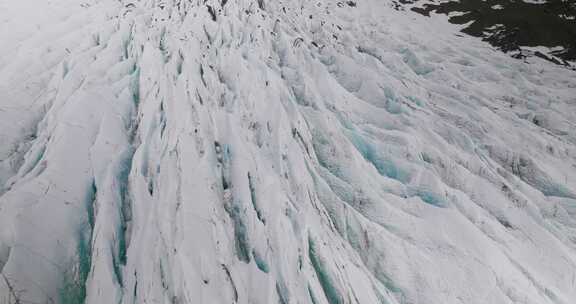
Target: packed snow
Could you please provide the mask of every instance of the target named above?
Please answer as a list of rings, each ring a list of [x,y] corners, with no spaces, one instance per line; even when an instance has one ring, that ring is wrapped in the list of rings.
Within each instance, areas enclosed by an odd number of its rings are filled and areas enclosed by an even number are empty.
[[[0,0],[0,303],[178,303],[391,303],[480,303],[573,304],[576,297],[576,72],[535,57],[522,61],[511,58],[478,39],[464,36],[441,16],[426,18],[409,11],[396,11],[392,1],[152,0],[94,0],[83,2],[68,0]]]

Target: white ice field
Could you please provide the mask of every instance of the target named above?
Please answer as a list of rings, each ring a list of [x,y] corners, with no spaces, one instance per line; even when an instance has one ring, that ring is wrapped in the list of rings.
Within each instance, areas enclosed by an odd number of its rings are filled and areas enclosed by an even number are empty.
[[[0,304],[139,304],[143,303],[182,304],[212,303],[281,304],[576,304],[576,72],[536,58],[525,62],[513,59],[475,38],[465,37],[443,17],[426,18],[408,11],[395,11],[390,0],[226,0],[89,0],[0,0]]]

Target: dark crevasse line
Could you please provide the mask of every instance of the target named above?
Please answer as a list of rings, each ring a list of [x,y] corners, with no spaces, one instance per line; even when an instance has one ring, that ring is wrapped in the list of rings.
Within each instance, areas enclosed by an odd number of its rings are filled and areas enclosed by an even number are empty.
[[[225,264],[221,264],[221,266],[224,271],[226,275],[226,278],[230,284],[231,287],[233,292],[234,302],[235,303],[239,302],[238,301],[238,297],[239,297],[237,288],[235,283],[233,279],[229,269]]]
[[[138,278],[136,270],[134,273],[134,279],[133,296],[133,302],[136,303],[136,301],[138,294],[137,289],[138,291]]]
[[[310,261],[317,276],[320,284],[329,303],[332,304],[341,304],[345,303],[343,297],[338,290],[333,279],[326,268],[323,261],[319,254],[317,246],[311,235],[308,240],[308,247],[309,251],[308,254]]]
[[[258,269],[265,273],[269,273],[270,269],[270,268],[267,261],[266,262],[265,258],[255,249],[252,250],[252,255]]]
[[[125,266],[127,262],[127,251],[130,241],[132,214],[132,207],[133,201],[131,196],[130,183],[129,179],[132,171],[132,163],[134,155],[136,149],[131,146],[127,152],[125,158],[120,162],[121,166],[119,173],[118,171],[117,181],[119,186],[120,206],[120,221],[117,234],[117,252],[112,253],[114,270],[117,280],[121,287],[123,287],[123,282],[121,266]]]
[[[256,190],[254,182],[252,175],[248,171],[247,175],[249,188],[251,199],[252,205],[255,211],[256,211],[257,217],[263,224],[266,224],[266,221],[262,213],[262,211],[257,200]]]
[[[54,97],[46,97],[48,99],[45,105],[37,114],[35,119],[30,124],[29,130],[22,137],[9,156],[4,159],[0,160],[0,197],[12,188],[14,181],[8,184],[14,176],[23,176],[36,169],[35,175],[38,176],[45,168],[46,164],[40,162],[43,160],[49,138],[42,138],[41,136],[46,117],[52,104]],[[45,96],[47,88],[35,99],[39,100]],[[32,153],[36,154],[32,163],[28,159]],[[37,168],[38,164],[44,166],[43,168]],[[39,140],[45,141],[41,144]]]
[[[543,170],[538,165],[534,160],[527,155],[494,147],[488,147],[488,153],[491,159],[503,167],[504,170],[498,170],[499,174],[505,178],[507,177],[505,173],[510,173],[534,188],[541,192],[546,196],[551,196],[576,199],[576,195],[567,187],[550,176]]]
[[[132,93],[133,111],[129,126],[127,130],[128,135],[129,147],[125,154],[124,158],[120,163],[120,170],[117,177],[118,181],[120,198],[121,202],[120,207],[120,224],[118,236],[118,252],[112,256],[117,256],[119,264],[123,266],[127,265],[127,251],[130,244],[132,229],[132,218],[133,214],[132,210],[134,202],[132,196],[130,181],[130,177],[133,171],[133,160],[136,152],[141,143],[136,143],[137,134],[139,127],[139,120],[135,117],[139,113],[140,97],[140,68],[135,66],[131,76],[131,81],[129,86]],[[114,269],[120,286],[124,289],[121,267],[114,260]]]
[[[62,286],[59,291],[60,301],[61,304],[77,304],[84,303],[87,294],[86,285],[92,262],[92,242],[95,219],[95,206],[97,203],[97,196],[98,190],[95,181],[93,180],[89,191],[85,200],[85,205],[88,222],[83,225],[78,231],[75,260],[71,261],[69,265],[64,269]]]
[[[248,239],[247,231],[247,227],[243,219],[246,217],[245,211],[236,203],[234,203],[233,206],[225,206],[226,210],[232,219],[233,220],[235,241],[235,246],[238,258],[245,263],[249,263],[251,259],[250,254],[250,247]]]
[[[248,237],[248,229],[245,218],[247,218],[246,209],[242,203],[232,195],[232,185],[230,167],[231,157],[230,146],[226,144],[222,145],[218,141],[214,141],[214,149],[221,174],[221,179],[223,194],[224,208],[227,213],[233,222],[234,235],[236,252],[239,260],[248,263],[251,261],[250,248]]]
[[[124,128],[118,132],[124,132],[127,141],[121,143],[125,146],[118,155],[110,158],[111,182],[110,188],[105,189],[104,197],[98,204],[108,204],[104,206],[97,206],[97,208],[114,208],[117,216],[111,224],[113,225],[111,238],[105,239],[103,245],[109,248],[101,248],[103,242],[98,240],[98,235],[91,235],[89,243],[94,244],[99,248],[91,248],[91,251],[100,250],[92,254],[97,254],[91,257],[90,265],[88,271],[93,271],[101,264],[97,264],[98,255],[107,255],[110,259],[112,269],[110,280],[115,281],[118,285],[120,293],[125,293],[125,287],[123,273],[123,268],[127,263],[127,251],[130,244],[131,235],[132,207],[133,202],[130,181],[130,177],[133,170],[133,158],[140,143],[136,142],[138,131],[139,121],[136,117],[139,110],[140,100],[140,70],[136,63],[127,75],[129,78],[128,87],[130,94],[124,102],[131,103],[124,121]],[[93,231],[96,219],[99,215],[95,214],[93,206],[90,217],[91,226]],[[131,43],[125,43],[123,60],[130,60],[128,49]],[[100,217],[110,213],[108,211]],[[107,184],[101,186],[108,188]],[[96,183],[93,188],[96,189]]]

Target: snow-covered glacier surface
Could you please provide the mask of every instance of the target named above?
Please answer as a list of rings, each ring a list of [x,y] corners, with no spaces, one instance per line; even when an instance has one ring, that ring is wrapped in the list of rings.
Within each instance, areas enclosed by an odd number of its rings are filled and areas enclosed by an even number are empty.
[[[576,297],[576,72],[539,60],[517,61],[474,38],[460,37],[458,29],[440,17],[424,18],[411,12],[394,10],[391,0],[334,1],[215,0],[94,0],[82,2],[67,0],[0,0],[0,304],[38,303],[331,303],[497,303],[572,304]]]

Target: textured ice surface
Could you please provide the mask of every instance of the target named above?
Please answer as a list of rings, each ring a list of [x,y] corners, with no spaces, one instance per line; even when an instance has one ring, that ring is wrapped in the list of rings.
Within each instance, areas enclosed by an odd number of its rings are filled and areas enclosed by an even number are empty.
[[[498,303],[571,304],[576,295],[576,73],[536,58],[528,64],[513,59],[472,38],[458,36],[458,30],[440,18],[427,18],[394,10],[388,1],[150,1],[16,1],[0,0],[0,303]]]

